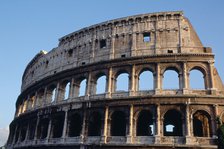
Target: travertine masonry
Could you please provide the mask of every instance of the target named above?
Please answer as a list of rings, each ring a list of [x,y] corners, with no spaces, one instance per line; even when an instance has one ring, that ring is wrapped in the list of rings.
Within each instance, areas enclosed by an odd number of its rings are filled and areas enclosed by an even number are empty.
[[[35,56],[27,66],[23,75],[21,93],[17,100],[15,117],[10,126],[10,133],[7,145],[8,148],[63,148],[67,149],[74,148],[145,148],[156,148],[160,149],[174,148],[216,148],[216,130],[218,126],[217,121],[218,116],[224,123],[224,86],[214,65],[214,55],[211,48],[204,47],[188,19],[183,16],[183,12],[165,12],[137,15],[108,21],[85,28],[60,38],[58,46],[49,52],[42,51]],[[178,89],[164,88],[164,79],[168,70],[177,73]],[[200,73],[204,82],[202,89],[194,89],[190,83],[192,70]],[[145,90],[141,89],[141,78],[143,73],[149,73],[152,77],[152,87]],[[118,82],[121,75],[126,75],[128,89],[119,90]],[[105,90],[99,93],[100,87],[105,86]],[[102,79],[104,83],[98,83]]]

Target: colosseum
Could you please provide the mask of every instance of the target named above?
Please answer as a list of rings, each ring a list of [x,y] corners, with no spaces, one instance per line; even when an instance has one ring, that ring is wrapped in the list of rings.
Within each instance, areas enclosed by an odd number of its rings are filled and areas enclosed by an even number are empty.
[[[59,39],[58,47],[54,48],[49,52],[41,51],[32,59],[25,69],[22,79],[21,93],[16,102],[16,110],[14,119],[10,125],[10,133],[7,143],[7,149],[87,149],[135,149],[139,148],[143,149],[198,148],[210,149],[217,148],[217,138],[216,131],[218,127],[217,118],[224,122],[224,85],[214,65],[214,55],[211,48],[204,47],[191,24],[181,11],[174,12],[164,12],[143,14],[111,20],[78,30]],[[177,88],[164,88],[164,77],[167,71],[175,72],[177,79]],[[192,88],[190,83],[192,70],[202,74],[203,88],[199,89]],[[141,75],[147,72],[151,76],[151,81],[140,83]],[[125,81],[127,89],[119,89],[119,81]],[[142,89],[140,85],[152,83],[152,88]],[[125,79],[121,80],[122,75]]]

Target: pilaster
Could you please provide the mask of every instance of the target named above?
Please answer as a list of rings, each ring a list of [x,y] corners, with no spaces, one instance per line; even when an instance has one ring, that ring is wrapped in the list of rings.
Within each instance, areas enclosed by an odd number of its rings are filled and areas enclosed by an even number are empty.
[[[129,119],[129,133],[127,137],[127,143],[133,143],[133,112],[134,106],[132,105],[130,106]]]
[[[106,97],[109,98],[111,97],[112,87],[113,87],[112,82],[112,77],[113,71],[111,66],[109,69],[109,71],[106,85],[107,86],[106,89]]]
[[[101,138],[101,143],[104,143],[102,144],[107,143],[107,137],[108,131],[107,133],[108,127],[108,120],[109,108],[107,105],[105,108],[104,122],[104,125],[103,134]]]
[[[67,124],[68,114],[68,110],[66,110],[65,113],[64,123],[62,135],[62,138],[65,139],[67,134],[66,131],[67,133]]]
[[[155,140],[155,143],[159,144],[161,141],[161,130],[160,132],[161,128],[161,121],[160,123],[161,119],[160,108],[160,104],[158,104],[156,108],[157,119],[156,124]]]
[[[156,84],[155,88],[156,86],[155,90],[155,94],[160,94],[161,90],[161,72],[160,65],[161,64],[157,63],[156,68]]]

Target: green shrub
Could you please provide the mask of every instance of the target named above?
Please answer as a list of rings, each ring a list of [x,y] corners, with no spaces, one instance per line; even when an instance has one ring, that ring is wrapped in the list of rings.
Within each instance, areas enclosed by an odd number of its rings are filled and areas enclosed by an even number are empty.
[[[220,126],[217,132],[218,138],[218,149],[224,149],[224,124]]]

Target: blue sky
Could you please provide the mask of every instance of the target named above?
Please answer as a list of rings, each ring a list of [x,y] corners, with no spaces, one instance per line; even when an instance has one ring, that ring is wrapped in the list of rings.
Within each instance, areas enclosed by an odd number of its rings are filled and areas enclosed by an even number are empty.
[[[30,60],[41,50],[49,51],[53,48],[57,46],[59,38],[81,28],[108,20],[131,15],[153,12],[183,10],[186,17],[190,20],[203,43],[206,46],[212,47],[215,54],[216,61],[215,65],[218,69],[219,73],[222,78],[224,77],[224,54],[223,50],[224,44],[224,8],[223,10],[224,0],[138,0],[115,0],[111,1],[107,0],[31,0],[22,0],[18,1],[6,0],[0,0],[0,66],[1,70],[0,83],[1,81],[0,90],[1,95],[0,104],[0,128],[4,128],[7,127],[13,118],[15,110],[15,104],[17,97],[20,93],[21,80],[24,69]]]

